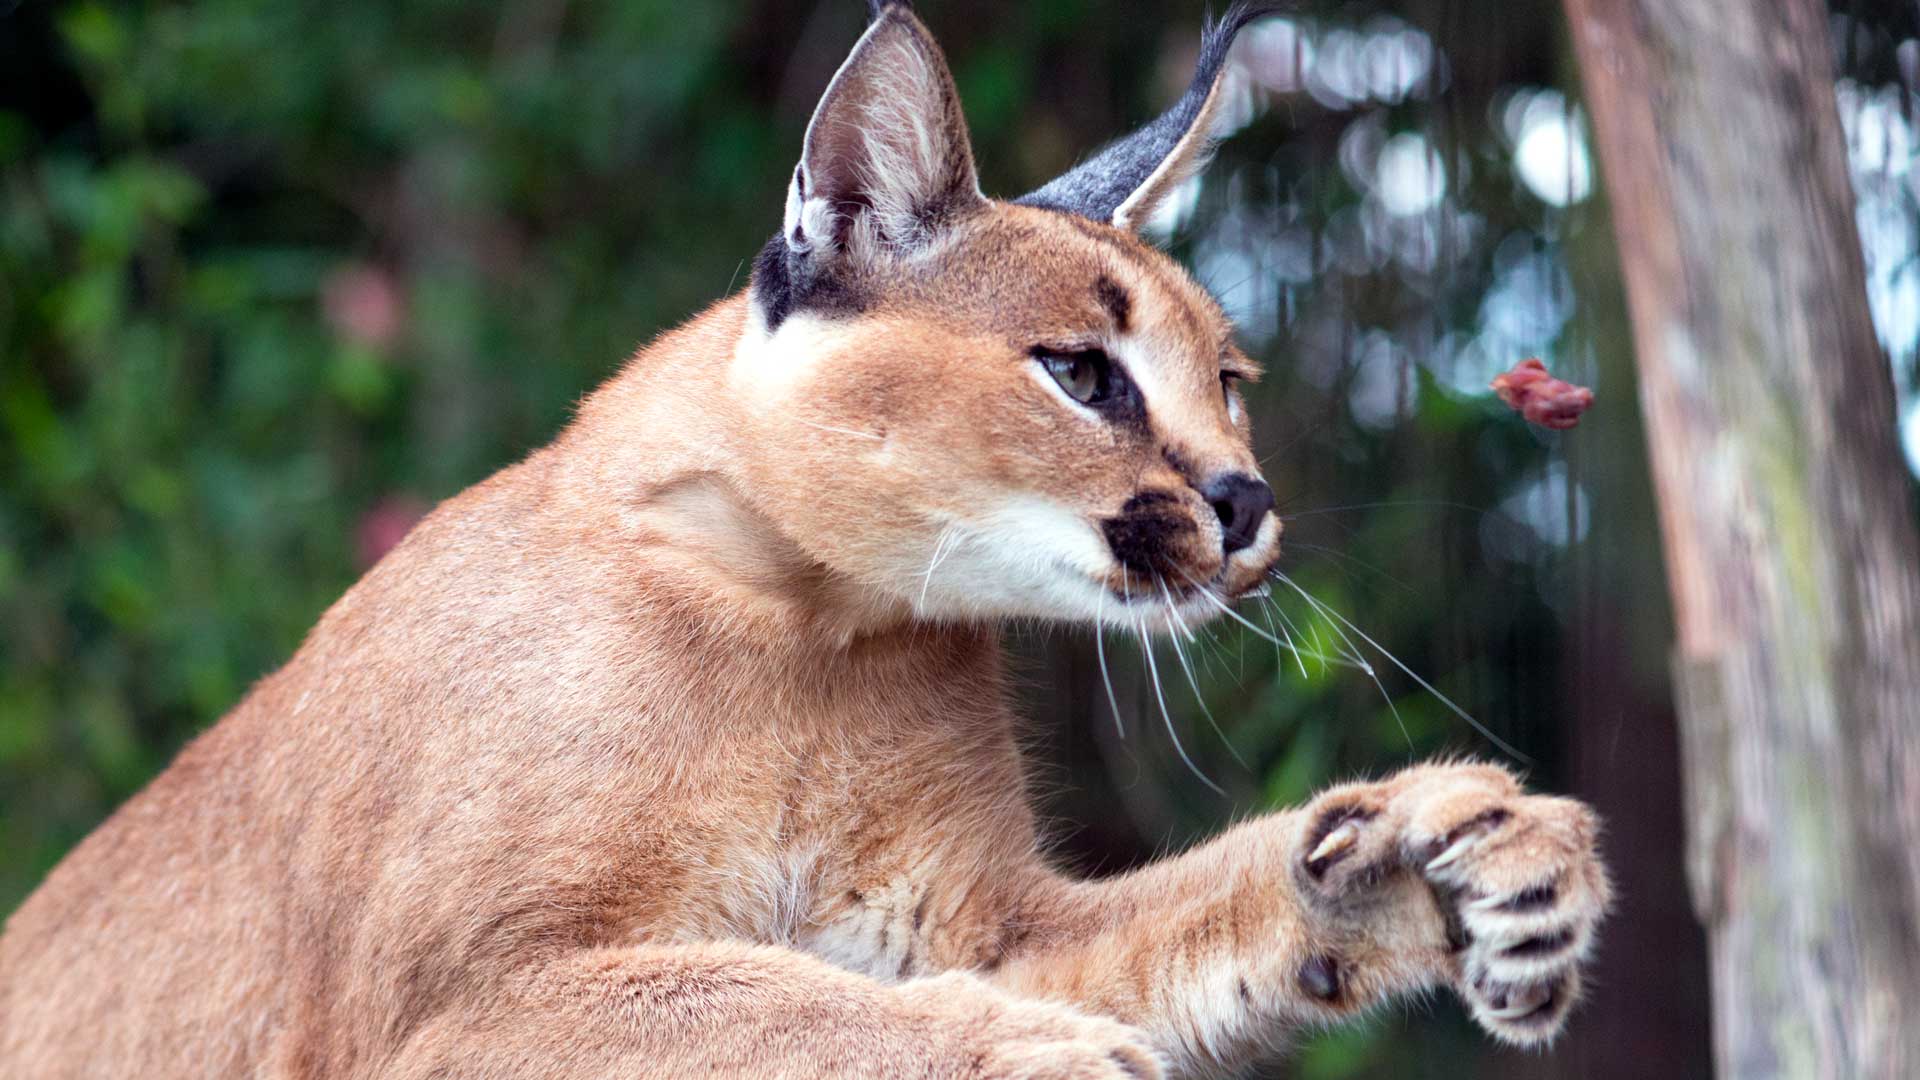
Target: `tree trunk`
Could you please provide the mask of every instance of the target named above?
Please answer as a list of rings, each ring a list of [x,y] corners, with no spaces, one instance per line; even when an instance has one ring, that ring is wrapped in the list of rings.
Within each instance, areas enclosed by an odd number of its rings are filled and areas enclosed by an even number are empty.
[[[1910,490],[1898,455],[1890,373],[1871,322],[1833,83],[1826,5],[1815,0],[1566,0],[1613,209],[1633,325],[1677,634],[1676,655],[1688,813],[1690,886],[1710,940],[1717,1063],[1725,1076],[1911,1077],[1920,1066],[1920,925],[1920,568]]]

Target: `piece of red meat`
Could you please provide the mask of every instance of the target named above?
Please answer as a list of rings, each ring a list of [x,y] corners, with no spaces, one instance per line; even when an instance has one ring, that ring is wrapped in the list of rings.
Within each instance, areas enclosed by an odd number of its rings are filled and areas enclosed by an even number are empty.
[[[1496,377],[1490,386],[1503,402],[1520,413],[1530,423],[1557,430],[1570,429],[1577,425],[1580,417],[1594,402],[1593,390],[1553,377],[1538,358],[1529,358],[1517,363],[1513,369]]]

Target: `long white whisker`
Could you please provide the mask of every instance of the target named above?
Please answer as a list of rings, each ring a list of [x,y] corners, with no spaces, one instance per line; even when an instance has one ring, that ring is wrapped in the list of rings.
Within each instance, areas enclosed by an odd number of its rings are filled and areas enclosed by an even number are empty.
[[[1169,735],[1178,754],[1190,771],[1210,789],[1225,798],[1226,792],[1205,775],[1191,759],[1181,743],[1166,703],[1151,644],[1145,634],[1136,627],[1142,653],[1147,663],[1157,702]]]
[[[1413,742],[1395,703],[1371,664],[1361,659],[1361,669],[1376,685],[1402,733],[1410,752],[1414,751]],[[1279,575],[1283,581],[1306,599],[1315,609],[1328,610],[1317,599],[1308,594],[1299,586],[1283,575]],[[1332,628],[1356,658],[1361,657],[1358,648],[1338,624],[1329,623]]]
[[[804,425],[823,431],[868,439],[876,441],[885,441],[885,436],[870,432],[838,427],[814,422],[798,417],[791,418]]]
[[[1104,625],[1101,619],[1106,589],[1102,587],[1096,609],[1096,623],[1095,628],[1097,660],[1118,737],[1125,740],[1124,721],[1119,710],[1104,651]]]
[[[1321,661],[1324,671],[1327,665],[1345,666],[1369,672],[1372,667],[1365,659],[1350,651],[1341,653],[1337,656],[1328,655],[1316,623],[1310,623],[1304,628],[1295,622],[1276,601],[1273,606],[1282,621],[1304,640],[1311,630],[1312,648],[1304,651],[1306,655]]]
[[[1296,638],[1303,642],[1307,639],[1306,633],[1280,605],[1277,598],[1270,597],[1268,605],[1271,612],[1279,618],[1283,627],[1289,634],[1290,640]],[[1320,661],[1324,674],[1330,658],[1324,653],[1309,647],[1296,649],[1296,657],[1302,654]]]
[[[1171,598],[1170,592],[1163,577],[1156,576],[1156,582],[1161,591],[1168,610],[1170,627],[1177,633],[1184,636],[1190,641],[1196,640],[1194,632],[1188,627]]]
[[[936,545],[930,562],[923,575],[923,585],[918,602],[918,607],[923,610],[933,574],[941,563],[960,544],[960,535],[953,524],[944,527],[936,541]],[[948,543],[950,539],[954,542],[950,548]]]
[[[1308,678],[1308,672],[1290,633],[1286,633],[1275,621],[1273,613],[1273,601],[1269,598],[1267,604],[1263,606],[1262,611],[1270,629],[1276,634],[1286,634],[1286,647],[1291,650],[1303,679]],[[1275,644],[1277,662],[1280,668],[1284,669],[1284,656],[1280,651],[1281,646],[1276,637]]]
[[[1210,590],[1202,586],[1194,585],[1195,591],[1219,610],[1257,635],[1272,642],[1277,646],[1280,644],[1279,639],[1262,630],[1240,615]],[[1188,584],[1193,584],[1190,579]]]
[[[1205,598],[1221,611],[1260,637],[1271,642],[1277,647],[1283,644],[1294,651],[1297,661],[1301,652],[1290,639],[1284,643],[1277,637],[1261,629],[1240,615],[1207,588],[1195,586],[1197,593]],[[1312,651],[1307,651],[1304,655],[1311,656],[1325,664],[1329,662],[1343,666],[1350,666],[1371,674],[1371,667],[1364,660],[1341,657],[1331,657]],[[1307,675],[1303,662],[1300,669],[1303,677]],[[1280,611],[1281,618],[1286,619],[1285,611]],[[1273,610],[1279,610],[1276,605]]]
[[[1172,641],[1181,667],[1190,684],[1195,699],[1209,725],[1221,742],[1242,768],[1250,771],[1250,767],[1234,747],[1213,715],[1199,687],[1193,666],[1180,640],[1176,636]],[[1173,603],[1163,580],[1161,584],[1163,596],[1171,612]]]
[[[1211,625],[1203,624],[1198,629],[1198,640],[1195,644],[1194,654],[1197,658],[1197,669],[1211,673],[1215,662],[1224,668],[1230,660],[1226,644],[1218,634],[1213,633]],[[1239,668],[1238,681],[1244,681],[1244,649],[1240,649],[1234,658]]]
[[[1412,679],[1494,745],[1514,758],[1526,764],[1533,764],[1532,759],[1504,741],[1422,677],[1413,671],[1342,615],[1310,594],[1284,574],[1276,571],[1273,576],[1291,588],[1317,610],[1346,626],[1384,656],[1405,674]]]
[[[1329,653],[1321,639],[1318,626],[1313,626],[1313,645],[1301,649],[1299,654],[1318,661],[1322,672],[1332,667],[1349,667],[1362,673],[1373,673],[1373,666],[1364,659],[1356,659],[1352,653]],[[1290,626],[1304,641],[1309,633],[1301,628],[1276,600],[1273,604],[1273,613],[1280,616],[1282,625]]]

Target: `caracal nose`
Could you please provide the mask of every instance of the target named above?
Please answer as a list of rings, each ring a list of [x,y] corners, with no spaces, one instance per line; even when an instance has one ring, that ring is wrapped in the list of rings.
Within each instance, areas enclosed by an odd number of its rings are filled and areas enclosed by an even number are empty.
[[[1200,492],[1213,508],[1221,523],[1224,551],[1229,556],[1253,543],[1267,514],[1273,509],[1275,500],[1270,486],[1256,476],[1241,472],[1230,472],[1213,477]]]

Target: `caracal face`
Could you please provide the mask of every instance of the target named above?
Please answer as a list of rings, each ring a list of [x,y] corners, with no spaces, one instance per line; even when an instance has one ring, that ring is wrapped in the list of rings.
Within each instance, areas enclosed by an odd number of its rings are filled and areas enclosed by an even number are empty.
[[[1218,303],[1175,262],[1136,236],[1131,224],[1152,206],[1130,186],[1131,207],[1056,206],[1043,197],[1005,203],[980,196],[951,84],[917,33],[867,38],[822,102],[788,198],[788,222],[755,267],[756,316],[732,357],[723,391],[748,415],[741,455],[751,466],[758,509],[812,559],[928,619],[1036,617],[1149,629],[1212,618],[1234,599],[1260,586],[1279,554],[1281,526],[1252,452],[1249,421],[1237,386],[1258,376]],[[1198,167],[1205,119],[1197,113],[1195,144],[1172,144],[1168,159]],[[1211,71],[1198,106],[1211,110]]]

